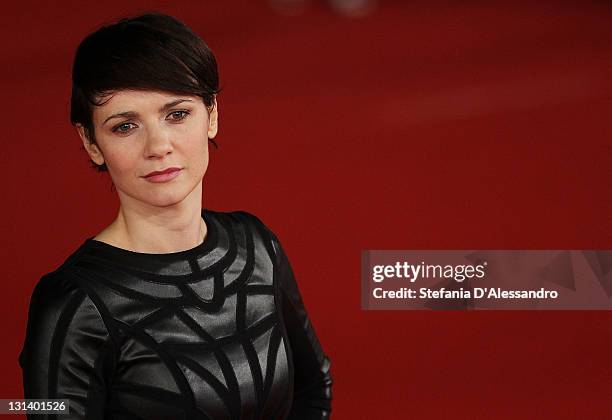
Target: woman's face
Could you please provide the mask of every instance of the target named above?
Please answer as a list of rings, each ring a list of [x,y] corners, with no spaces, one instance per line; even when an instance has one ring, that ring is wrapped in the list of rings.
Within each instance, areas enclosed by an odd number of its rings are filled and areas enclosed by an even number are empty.
[[[89,143],[81,126],[77,126],[79,134],[90,157],[98,166],[105,162],[122,204],[133,199],[150,205],[165,207],[181,202],[200,184],[208,166],[208,139],[216,136],[218,120],[217,106],[209,113],[201,97],[154,91],[121,90],[114,93],[106,103],[93,109],[93,121],[97,146]],[[156,179],[146,176],[154,171],[163,171],[169,168],[181,168],[172,179]]]

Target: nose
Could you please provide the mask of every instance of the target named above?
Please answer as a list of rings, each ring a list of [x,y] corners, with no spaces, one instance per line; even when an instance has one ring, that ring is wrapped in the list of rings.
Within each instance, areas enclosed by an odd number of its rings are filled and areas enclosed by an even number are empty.
[[[160,128],[156,128],[148,131],[145,148],[145,154],[147,158],[162,158],[172,152],[173,148],[171,138],[171,133],[167,130]]]

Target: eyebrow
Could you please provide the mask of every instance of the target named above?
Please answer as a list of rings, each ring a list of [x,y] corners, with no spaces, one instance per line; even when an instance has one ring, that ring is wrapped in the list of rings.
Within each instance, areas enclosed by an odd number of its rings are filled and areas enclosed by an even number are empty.
[[[122,112],[114,114],[105,119],[102,125],[106,124],[110,120],[116,118],[124,117],[129,118],[133,118],[138,116],[138,113],[131,111],[125,111],[127,112]],[[179,104],[183,102],[194,102],[190,99],[179,99],[168,103],[164,105],[159,109],[159,113],[162,113]]]

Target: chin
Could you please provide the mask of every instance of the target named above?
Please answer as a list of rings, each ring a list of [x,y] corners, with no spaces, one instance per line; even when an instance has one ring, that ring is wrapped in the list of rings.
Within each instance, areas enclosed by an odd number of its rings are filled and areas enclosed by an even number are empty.
[[[185,200],[189,193],[180,192],[176,191],[172,192],[158,194],[146,198],[146,201],[153,205],[160,207],[166,207],[178,204]]]
[[[144,180],[145,184],[132,185],[128,188],[123,188],[117,187],[117,191],[120,196],[125,196],[145,204],[158,207],[167,207],[179,204],[190,196],[190,194],[195,194],[201,179],[184,179],[179,182],[171,181],[167,183],[150,184]]]
[[[130,199],[150,206],[161,207],[168,207],[182,202],[188,195],[184,188],[177,188],[173,188],[162,191],[147,191],[143,194],[144,191],[140,190],[135,193],[130,193],[124,190],[122,195],[124,195],[126,199]]]

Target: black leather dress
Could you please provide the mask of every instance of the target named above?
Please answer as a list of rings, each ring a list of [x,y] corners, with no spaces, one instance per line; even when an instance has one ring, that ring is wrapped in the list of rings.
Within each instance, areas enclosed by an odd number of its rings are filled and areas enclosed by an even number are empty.
[[[275,235],[255,217],[245,212],[226,213],[203,210],[202,215],[209,229],[204,242],[192,249],[169,254],[149,254],[129,251],[89,238],[56,270],[43,276],[36,286],[31,297],[26,338],[19,360],[23,372],[24,398],[65,398],[69,399],[70,413],[47,418],[81,419],[329,419],[331,410],[331,389],[330,362],[322,350],[306,312],[288,260]]]

